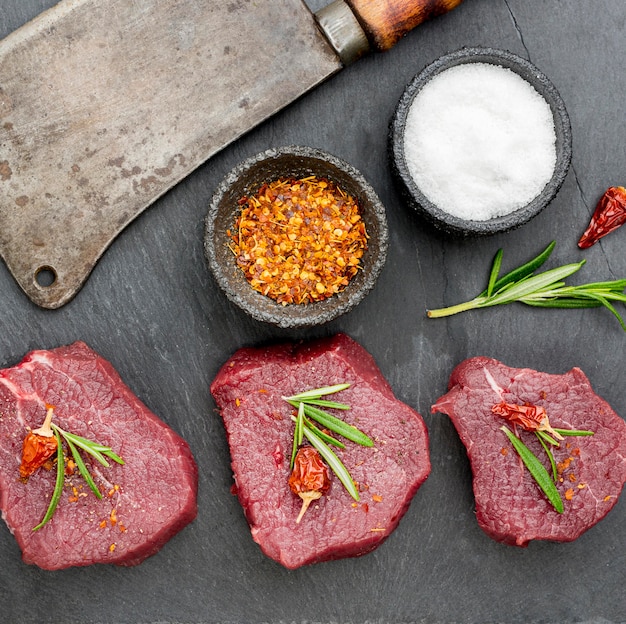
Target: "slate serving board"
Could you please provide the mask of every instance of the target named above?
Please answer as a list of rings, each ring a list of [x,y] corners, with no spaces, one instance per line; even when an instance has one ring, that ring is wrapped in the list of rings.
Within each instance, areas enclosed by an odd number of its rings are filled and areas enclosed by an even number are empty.
[[[626,503],[622,500],[601,523],[571,544],[536,543],[524,550],[497,544],[484,535],[475,522],[468,461],[447,417],[430,414],[430,406],[445,390],[451,368],[466,357],[486,354],[509,364],[560,373],[576,365],[585,370],[596,390],[626,417],[626,386],[623,382],[626,335],[608,311],[535,310],[515,305],[438,320],[427,320],[424,309],[467,299],[483,289],[491,258],[499,247],[505,247],[504,267],[520,264],[556,238],[553,265],[587,258],[579,280],[592,281],[626,277],[626,230],[617,231],[584,253],[575,246],[600,195],[608,186],[626,183],[623,69],[626,64],[626,4],[618,0],[563,2],[556,0],[466,0],[458,9],[419,28],[388,53],[361,60],[218,155],[167,194],[123,232],[98,265],[79,296],[58,311],[42,310],[30,302],[0,264],[0,367],[16,364],[29,349],[54,347],[81,339],[110,360],[139,398],[190,442],[200,468],[199,518],[144,564],[131,570],[103,566],[49,573],[22,564],[18,547],[4,525],[0,528],[0,619],[4,622],[143,622],[425,622],[429,623],[528,622],[626,622]],[[420,410],[430,430],[433,471],[395,533],[375,552],[362,558],[322,564],[290,572],[264,557],[251,538],[237,500],[230,493],[229,455],[222,426],[209,393],[209,384],[221,364],[240,346],[326,335],[346,331],[372,353],[399,398]],[[386,151],[387,125],[406,83],[434,58],[461,47],[480,45],[507,49],[533,62],[552,80],[565,101],[573,127],[573,162],[564,185],[551,207],[521,229],[499,236],[474,240],[447,240],[434,233],[407,208],[392,181]],[[266,148],[290,144],[310,145],[329,151],[360,169],[387,206],[390,235],[389,258],[375,290],[351,313],[315,330],[282,330],[251,320],[227,301],[208,273],[202,251],[203,221],[210,196],[222,178],[239,161]],[[1,38],[52,4],[51,0],[4,0],[0,12]],[[309,0],[314,10],[325,2]]]

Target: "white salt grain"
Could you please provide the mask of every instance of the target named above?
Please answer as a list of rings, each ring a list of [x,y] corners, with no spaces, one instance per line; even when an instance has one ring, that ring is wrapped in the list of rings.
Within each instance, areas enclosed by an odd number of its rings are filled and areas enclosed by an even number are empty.
[[[483,221],[508,214],[526,205],[541,192],[552,176],[556,162],[556,138],[551,110],[547,102],[528,82],[509,69],[487,63],[469,63],[456,66],[441,72],[425,85],[415,98],[408,113],[405,129],[405,153],[409,173],[427,198],[445,212],[462,219]]]

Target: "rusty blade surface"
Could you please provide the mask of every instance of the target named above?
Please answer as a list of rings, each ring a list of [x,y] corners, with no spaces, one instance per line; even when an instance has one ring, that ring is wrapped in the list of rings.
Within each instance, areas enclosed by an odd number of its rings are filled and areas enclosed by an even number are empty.
[[[151,203],[210,156],[341,68],[341,63],[316,26],[314,18],[302,0],[277,0],[254,2],[247,0],[143,0],[139,3],[126,0],[66,0],[0,41],[0,253],[14,277],[31,300],[42,307],[58,308],[74,296],[114,237]]]

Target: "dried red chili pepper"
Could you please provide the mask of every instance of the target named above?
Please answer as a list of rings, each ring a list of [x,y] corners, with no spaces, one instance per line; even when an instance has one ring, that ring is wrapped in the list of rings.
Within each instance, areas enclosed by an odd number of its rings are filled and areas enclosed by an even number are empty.
[[[563,437],[551,427],[545,408],[538,406],[526,404],[521,405],[502,402],[492,407],[492,412],[529,431],[547,431],[560,441]]]
[[[52,457],[57,450],[57,441],[55,437],[46,437],[30,432],[24,440],[22,454],[22,462],[20,466],[20,477],[25,478],[30,476],[37,470],[44,465],[46,461]]]
[[[54,408],[53,406],[47,406],[47,412],[45,420],[41,427],[28,433],[23,442],[22,457],[22,461],[20,467],[20,477],[25,478],[30,476],[47,462],[57,450],[58,446],[57,440],[50,426]]]
[[[622,187],[610,187],[599,200],[589,225],[580,239],[577,245],[582,249],[590,247],[600,239],[626,222],[626,188]]]
[[[330,488],[330,480],[327,466],[323,461],[318,451],[314,448],[310,446],[304,446],[299,449],[296,455],[293,469],[288,482],[291,490],[301,498],[303,503],[299,514],[296,523],[300,522],[304,514],[312,501],[319,499]]]

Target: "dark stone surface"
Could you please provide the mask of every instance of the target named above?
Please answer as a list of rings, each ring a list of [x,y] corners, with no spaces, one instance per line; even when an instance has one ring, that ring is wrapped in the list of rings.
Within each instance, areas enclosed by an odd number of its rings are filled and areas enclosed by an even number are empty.
[[[291,622],[562,623],[626,621],[626,501],[621,500],[604,520],[572,544],[535,543],[523,550],[492,542],[476,524],[468,459],[448,418],[430,414],[430,407],[444,391],[453,366],[469,356],[486,355],[512,366],[561,373],[576,365],[583,369],[595,389],[622,416],[626,415],[625,333],[607,310],[540,310],[514,304],[438,320],[426,318],[425,310],[470,299],[485,287],[491,260],[498,248],[504,247],[504,271],[528,260],[554,239],[559,242],[546,268],[584,259],[588,261],[572,283],[626,277],[625,229],[614,232],[584,253],[575,246],[605,188],[625,182],[623,69],[626,64],[626,4],[620,0],[569,1],[549,0],[466,0],[455,11],[418,27],[389,52],[361,59],[217,155],[153,205],[117,238],[76,298],[57,311],[41,310],[28,300],[0,263],[0,367],[15,364],[29,349],[54,347],[80,338],[112,362],[131,389],[156,413],[189,441],[200,469],[199,517],[155,556],[136,568],[91,567],[50,574],[23,564],[14,538],[0,525],[0,619],[4,622],[189,622]],[[339,331],[348,333],[371,352],[399,398],[422,412],[429,428],[433,470],[397,529],[381,548],[362,558],[337,561],[290,572],[264,557],[252,540],[236,498],[229,491],[232,482],[225,436],[208,385],[224,361],[240,346],[329,335]],[[507,233],[473,239],[451,239],[424,226],[397,191],[387,156],[387,129],[397,103],[408,82],[430,62],[465,45],[507,49],[536,65],[559,90],[570,116],[573,141],[572,167],[554,201],[526,225]],[[212,195],[222,179],[237,163],[267,148],[293,144],[322,148],[355,166],[371,184],[386,207],[390,239],[387,261],[374,289],[354,310],[327,324],[310,329],[283,329],[252,319],[227,299],[211,276],[203,252],[204,221]],[[0,37],[53,4],[53,0],[4,0],[0,12]]]

